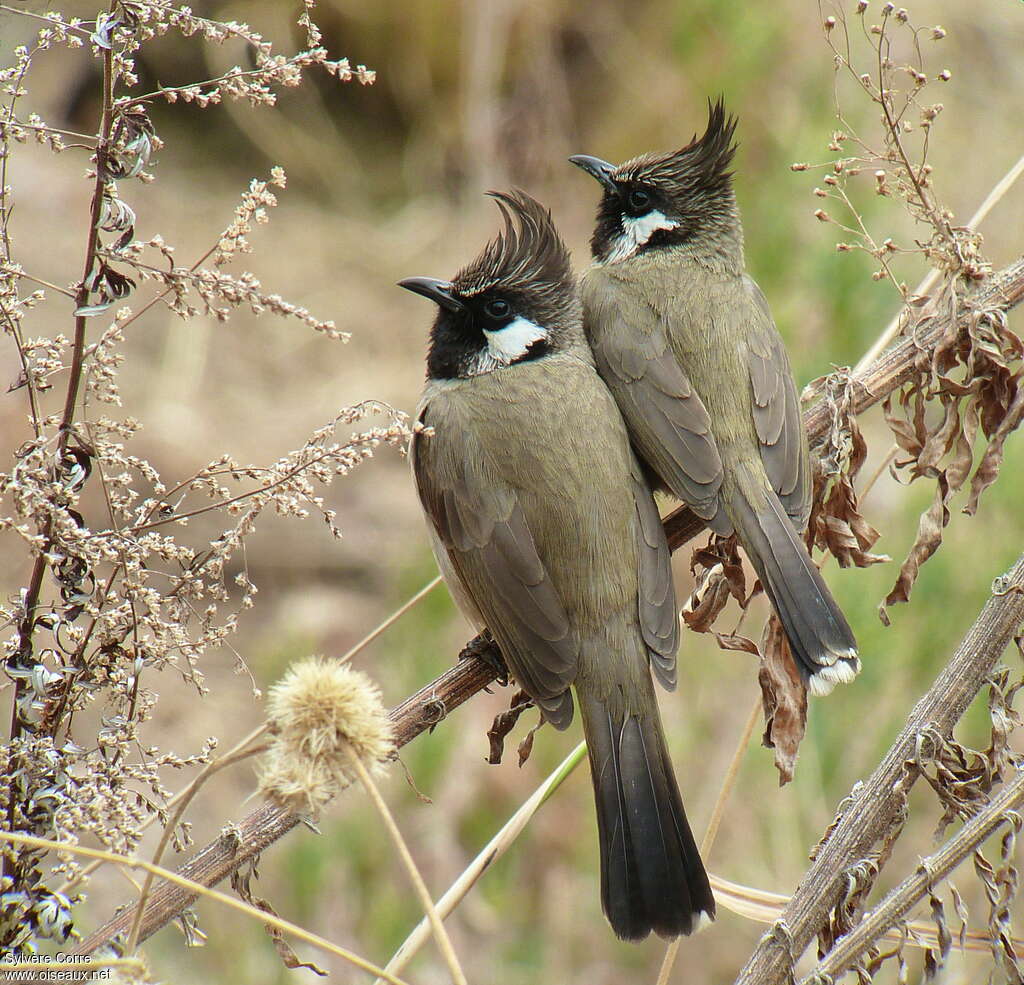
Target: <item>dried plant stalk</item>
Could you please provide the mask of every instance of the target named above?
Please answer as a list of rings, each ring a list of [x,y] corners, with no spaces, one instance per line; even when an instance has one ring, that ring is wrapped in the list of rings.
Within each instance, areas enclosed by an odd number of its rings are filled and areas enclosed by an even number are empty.
[[[870,778],[856,790],[818,849],[815,858],[773,929],[763,937],[736,981],[736,985],[779,985],[792,980],[794,965],[818,932],[827,925],[830,913],[842,900],[848,870],[871,855],[874,847],[891,833],[905,809],[907,794],[920,772],[913,764],[935,737],[948,738],[1024,620],[1024,554],[1006,574],[996,579],[991,596],[947,665],[913,710],[900,734]]]
[[[915,871],[868,913],[855,929],[840,939],[816,967],[813,973],[802,980],[801,985],[820,985],[833,980],[853,965],[863,953],[890,929],[897,926],[934,886],[947,876],[971,853],[1004,824],[1010,823],[1021,824],[1021,817],[1011,818],[1024,802],[1024,766],[1012,781],[981,811],[939,850],[920,862]]]

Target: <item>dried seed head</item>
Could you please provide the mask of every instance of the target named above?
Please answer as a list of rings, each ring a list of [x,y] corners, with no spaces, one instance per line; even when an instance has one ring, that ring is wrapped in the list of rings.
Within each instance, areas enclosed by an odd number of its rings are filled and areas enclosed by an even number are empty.
[[[275,736],[260,766],[259,792],[294,811],[316,813],[332,798],[351,783],[354,776],[350,756],[355,753],[371,772],[380,771],[395,751],[393,731],[377,685],[364,674],[342,663],[314,656],[294,664],[282,679],[269,690],[268,717]]]

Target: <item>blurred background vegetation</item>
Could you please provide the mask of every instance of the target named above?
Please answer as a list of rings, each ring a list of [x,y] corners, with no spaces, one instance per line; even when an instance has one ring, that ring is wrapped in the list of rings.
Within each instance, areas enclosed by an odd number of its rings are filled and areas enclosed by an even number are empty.
[[[745,220],[748,267],[767,293],[801,383],[858,359],[898,307],[893,287],[872,280],[870,258],[835,252],[836,230],[813,219],[815,173],[793,173],[791,161],[826,162],[834,123],[834,67],[821,33],[822,10],[813,2],[486,0],[407,0],[403,4],[322,0],[317,18],[330,51],[377,70],[375,85],[338,87],[324,78],[282,94],[277,110],[158,104],[152,114],[162,140],[154,184],[121,189],[138,214],[137,237],[161,234],[189,264],[213,243],[249,178],[283,165],[290,185],[246,264],[272,289],[353,333],[344,348],[291,323],[236,315],[228,325],[152,311],[129,334],[122,380],[126,412],[147,424],[136,449],[170,478],[185,476],[225,451],[254,464],[274,460],[343,407],[374,396],[412,412],[418,399],[430,312],[393,282],[411,275],[451,276],[496,229],[496,210],[481,192],[515,183],[550,205],[580,268],[585,264],[596,186],[564,161],[571,152],[616,159],[680,145],[704,125],[706,99],[721,92],[740,119],[736,188]],[[1010,440],[1003,475],[973,520],[955,513],[940,553],[925,567],[910,605],[890,610],[893,626],[884,630],[876,614],[932,492],[883,477],[863,505],[894,564],[826,573],[861,642],[865,670],[856,684],[814,704],[795,782],[779,790],[770,752],[752,743],[708,863],[716,874],[766,890],[789,892],[838,802],[873,766],[1023,543],[1021,439]],[[268,518],[246,552],[260,602],[233,642],[263,689],[306,652],[340,655],[436,573],[405,462],[385,452],[329,491],[345,536],[339,544],[322,525]],[[449,921],[455,945],[473,982],[605,984],[654,980],[664,946],[618,944],[599,913],[596,834],[589,783],[581,770],[542,810],[519,843]],[[928,71],[951,70],[931,151],[936,192],[963,223],[1021,152],[1024,5],[1010,0],[925,0],[909,8],[916,25],[943,24],[949,37],[924,49]],[[386,790],[432,889],[442,891],[579,736],[542,730],[527,765],[487,766],[485,730],[509,697],[501,691],[479,697],[405,750],[403,761],[426,804],[395,768]],[[301,829],[264,855],[257,889],[281,914],[382,963],[421,915],[378,822],[362,797],[351,794],[322,818],[320,837]],[[687,633],[680,653],[680,687],[662,703],[679,780],[694,828],[702,832],[758,687],[752,659]],[[11,161],[17,204],[12,226],[25,268],[61,284],[78,275],[90,190],[78,161],[26,146]],[[162,931],[147,947],[156,975],[169,981],[285,982],[311,973],[280,969],[270,941],[250,922],[204,904],[205,949],[185,952],[176,929]],[[211,693],[201,701],[168,674],[150,734],[163,747],[191,753],[211,734],[228,746],[261,720],[261,706],[227,650],[204,666]],[[470,633],[440,588],[358,658],[393,704],[448,666]],[[85,53],[61,54],[35,73],[30,107],[52,124],[88,133],[97,127],[97,64]],[[729,981],[764,928],[723,912],[712,930],[684,943],[673,981]],[[143,90],[216,76],[242,55],[170,34],[143,49]],[[303,44],[293,5],[276,0],[196,1],[197,14],[247,21],[271,39]],[[247,766],[214,779],[190,815],[201,844],[241,811],[254,782]],[[890,886],[929,850],[938,813],[931,793],[917,789],[908,830],[880,883]],[[987,254],[997,267],[1020,254],[1024,186],[1012,191],[983,227]],[[897,202],[872,195],[867,182],[857,203],[872,232],[908,243],[918,234]],[[122,877],[107,871],[90,884],[87,914],[99,923],[132,889]],[[870,141],[881,142],[871,103],[846,91],[845,116]],[[877,409],[862,420],[871,451],[866,476],[892,443]],[[447,975],[430,945],[407,972],[412,982],[442,982]],[[24,423],[23,391],[0,400],[0,430],[14,434]],[[988,719],[981,707],[960,729],[963,742],[987,744]],[[0,10],[4,49],[33,26]],[[5,594],[25,583],[22,558],[0,574]],[[896,268],[912,287],[927,270],[912,256]],[[971,965],[954,956],[946,982],[973,981]],[[691,585],[685,548],[675,560],[680,598]],[[983,900],[965,873],[958,885],[981,919]],[[309,954],[339,981],[357,980],[350,971]],[[9,346],[0,355],[5,380],[18,372]],[[765,610],[758,602],[745,630],[755,636]]]

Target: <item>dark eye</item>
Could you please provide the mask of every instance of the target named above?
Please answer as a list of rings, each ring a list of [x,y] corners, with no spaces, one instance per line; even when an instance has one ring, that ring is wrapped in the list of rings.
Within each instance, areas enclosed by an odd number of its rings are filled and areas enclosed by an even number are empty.
[[[647,191],[638,188],[630,191],[628,197],[628,205],[631,211],[639,213],[647,210],[651,204],[651,196]]]
[[[511,311],[511,306],[505,299],[497,298],[487,302],[484,308],[485,315],[494,320],[501,320],[507,317]]]

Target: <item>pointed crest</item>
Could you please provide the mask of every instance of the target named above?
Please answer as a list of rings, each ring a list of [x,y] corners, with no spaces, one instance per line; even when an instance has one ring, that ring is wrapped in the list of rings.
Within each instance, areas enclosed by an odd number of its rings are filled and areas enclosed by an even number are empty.
[[[615,180],[670,184],[679,188],[699,187],[708,192],[725,191],[730,187],[733,172],[728,170],[737,148],[733,140],[737,122],[737,117],[726,113],[723,98],[719,97],[714,103],[708,102],[708,123],[704,133],[699,139],[695,133],[691,142],[679,150],[662,154],[645,154],[627,161],[618,167],[613,176]]]
[[[568,252],[555,227],[549,210],[523,191],[515,189],[508,193],[491,191],[487,194],[495,199],[504,221],[504,229],[487,244],[478,257],[460,271],[452,280],[460,294],[471,296],[499,283],[506,289],[524,289],[532,292],[563,291],[572,285],[572,273]]]

